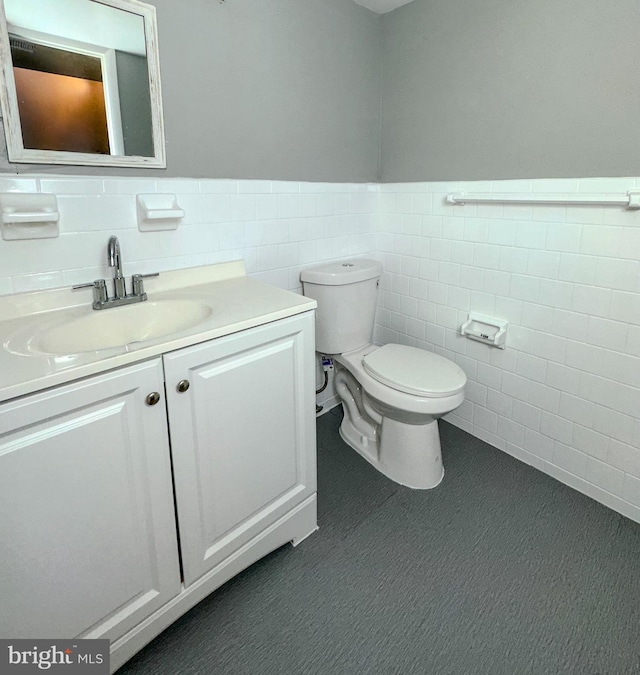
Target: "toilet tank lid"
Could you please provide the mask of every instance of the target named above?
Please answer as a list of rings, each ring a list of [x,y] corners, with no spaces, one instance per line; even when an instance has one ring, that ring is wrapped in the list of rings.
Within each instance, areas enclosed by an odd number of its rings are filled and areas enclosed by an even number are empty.
[[[301,281],[321,285],[343,285],[355,283],[378,277],[382,274],[382,263],[376,260],[370,259],[351,259],[326,264],[306,269],[301,272]]]

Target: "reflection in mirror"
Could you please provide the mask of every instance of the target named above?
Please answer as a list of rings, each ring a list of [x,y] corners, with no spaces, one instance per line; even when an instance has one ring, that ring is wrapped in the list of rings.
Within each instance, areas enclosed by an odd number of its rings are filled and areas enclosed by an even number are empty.
[[[2,101],[9,156],[11,161],[132,166],[165,166],[155,18],[155,8],[135,0],[3,0],[4,6],[0,38],[3,77]]]

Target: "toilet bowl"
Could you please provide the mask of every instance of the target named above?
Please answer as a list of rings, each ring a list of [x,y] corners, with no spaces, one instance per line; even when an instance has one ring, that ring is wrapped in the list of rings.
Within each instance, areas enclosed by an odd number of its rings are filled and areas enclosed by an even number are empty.
[[[358,259],[304,270],[302,276],[304,294],[317,300],[318,306],[316,314],[316,347],[321,353],[332,357],[337,367],[333,384],[345,410],[339,433],[344,441],[387,477],[405,486],[420,489],[433,488],[441,482],[444,473],[437,419],[458,407],[464,400],[465,374],[455,363],[432,352],[405,345],[389,344],[378,346],[371,344],[376,303],[377,283],[383,268],[378,261]]]
[[[466,376],[454,363],[433,353],[402,345],[388,344],[382,347],[369,345],[362,349],[333,357],[338,367],[334,382],[345,411],[340,433],[343,440],[386,476],[402,485],[419,489],[433,488],[440,483],[444,475],[437,418],[457,408],[463,401]],[[433,374],[438,371],[437,383],[429,384],[429,374]]]

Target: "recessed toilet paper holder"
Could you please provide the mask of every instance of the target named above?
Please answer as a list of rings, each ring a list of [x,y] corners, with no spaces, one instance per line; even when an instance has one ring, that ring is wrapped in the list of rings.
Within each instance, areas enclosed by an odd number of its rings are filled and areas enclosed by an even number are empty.
[[[461,327],[461,334],[470,339],[476,340],[501,349],[505,349],[506,345],[506,337],[508,322],[497,319],[476,313],[469,313],[468,320],[463,323]]]

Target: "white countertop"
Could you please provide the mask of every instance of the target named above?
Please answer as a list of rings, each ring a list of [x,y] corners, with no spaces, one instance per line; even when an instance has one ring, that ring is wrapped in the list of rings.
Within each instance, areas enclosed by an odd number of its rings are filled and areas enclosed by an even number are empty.
[[[161,273],[160,277],[144,280],[149,300],[194,299],[208,303],[213,309],[212,314],[199,324],[167,336],[133,344],[95,351],[64,355],[43,355],[15,346],[24,344],[20,336],[27,335],[49,324],[58,323],[67,316],[76,316],[93,312],[91,289],[72,292],[70,288],[19,294],[0,297],[0,402],[53,386],[153,357],[171,351],[308,311],[317,307],[314,300],[263,283],[246,276],[243,261],[232,262]],[[118,307],[96,311],[117,313]]]

